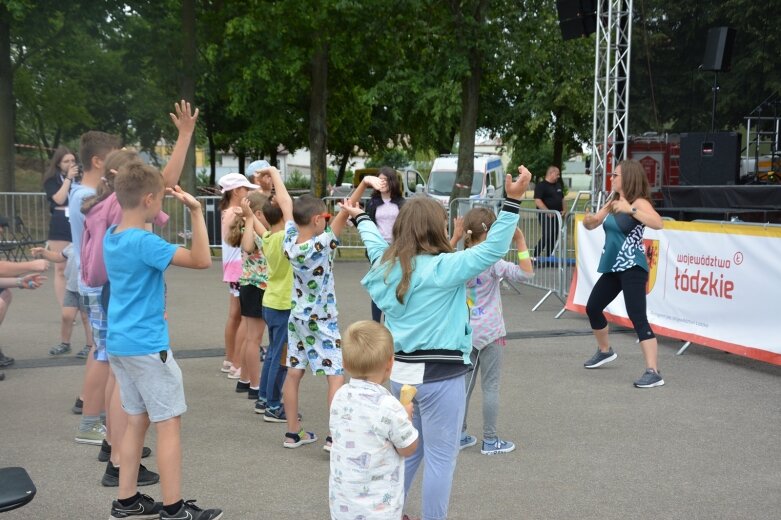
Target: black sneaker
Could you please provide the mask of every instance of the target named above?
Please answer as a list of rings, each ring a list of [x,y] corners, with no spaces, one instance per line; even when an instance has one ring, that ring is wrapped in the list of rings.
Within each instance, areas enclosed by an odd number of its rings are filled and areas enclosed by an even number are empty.
[[[111,445],[104,439],[102,443],[101,448],[98,455],[98,460],[101,462],[107,462],[110,458],[111,453],[112,449]],[[141,458],[148,458],[151,454],[151,449],[145,446],[142,450],[142,454]]]
[[[101,484],[105,487],[119,487],[119,474],[120,468],[116,467],[109,461],[106,466],[106,470],[102,479]],[[156,484],[159,480],[159,476],[158,474],[148,470],[144,465],[140,465],[138,474],[137,483],[138,486],[144,486]]]
[[[159,520],[217,520],[223,517],[222,509],[213,509],[203,510],[195,505],[195,500],[187,500],[175,514],[167,514],[164,508],[160,512]]]
[[[243,382],[239,380],[236,385],[235,391],[238,393],[248,392],[250,388],[250,383],[248,382]]]
[[[618,355],[613,351],[611,346],[607,352],[603,352],[598,349],[596,353],[587,361],[584,363],[584,367],[588,369],[598,368],[599,367],[616,359]]]
[[[83,402],[78,396],[72,408],[72,413],[75,414],[80,415],[82,414],[83,406]]]
[[[162,508],[162,502],[155,502],[149,495],[140,494],[134,503],[128,506],[124,506],[117,500],[113,501],[112,504],[110,520],[121,520],[126,518],[147,519],[149,520],[158,519]]]
[[[9,357],[4,355],[0,349],[0,367],[6,367],[11,365],[15,362],[14,358]]]
[[[641,378],[634,382],[634,386],[638,388],[651,388],[661,386],[663,386],[665,383],[661,376],[662,375],[652,368],[647,368]]]
[[[71,347],[69,343],[61,342],[60,344],[53,347],[49,350],[49,355],[55,356],[65,354],[71,352]]]
[[[250,388],[248,391],[248,399],[249,399],[257,401],[259,398],[259,389],[254,389]]]

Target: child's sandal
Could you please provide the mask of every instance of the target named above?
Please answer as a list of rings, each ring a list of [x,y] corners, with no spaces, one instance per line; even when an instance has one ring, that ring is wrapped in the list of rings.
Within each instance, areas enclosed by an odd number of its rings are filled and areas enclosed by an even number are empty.
[[[285,433],[286,439],[290,439],[294,442],[283,442],[283,446],[286,448],[296,448],[300,446],[305,444],[309,444],[317,441],[317,436],[312,432],[307,432],[302,429],[300,432],[296,433],[289,432]]]
[[[332,447],[332,443],[333,441],[331,436],[327,436],[326,439],[325,443],[323,447],[323,451],[330,452]]]

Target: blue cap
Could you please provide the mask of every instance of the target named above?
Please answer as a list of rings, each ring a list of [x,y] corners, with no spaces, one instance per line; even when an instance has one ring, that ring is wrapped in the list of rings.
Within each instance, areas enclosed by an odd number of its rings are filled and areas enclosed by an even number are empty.
[[[245,170],[245,175],[249,178],[253,178],[256,172],[261,169],[270,167],[269,161],[264,160],[256,160],[249,164]]]

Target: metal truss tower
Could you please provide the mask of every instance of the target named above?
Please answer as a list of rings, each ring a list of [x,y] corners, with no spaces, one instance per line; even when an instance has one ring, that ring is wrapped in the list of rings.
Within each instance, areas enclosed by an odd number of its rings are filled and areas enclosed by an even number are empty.
[[[607,175],[612,172],[616,164],[626,158],[628,133],[629,93],[632,17],[633,0],[597,0],[597,18],[595,60],[593,127],[592,142],[592,174],[591,205],[597,206],[600,194],[606,190]]]

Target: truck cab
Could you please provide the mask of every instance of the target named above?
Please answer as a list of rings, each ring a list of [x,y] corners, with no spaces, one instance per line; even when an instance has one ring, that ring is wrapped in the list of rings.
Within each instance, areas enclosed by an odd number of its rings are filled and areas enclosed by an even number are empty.
[[[474,172],[470,188],[470,199],[502,199],[504,187],[504,168],[499,155],[491,155],[475,154],[474,161]],[[438,200],[447,207],[450,201],[450,197],[456,178],[458,156],[453,154],[438,157],[433,163],[426,187],[426,191],[428,195]]]

